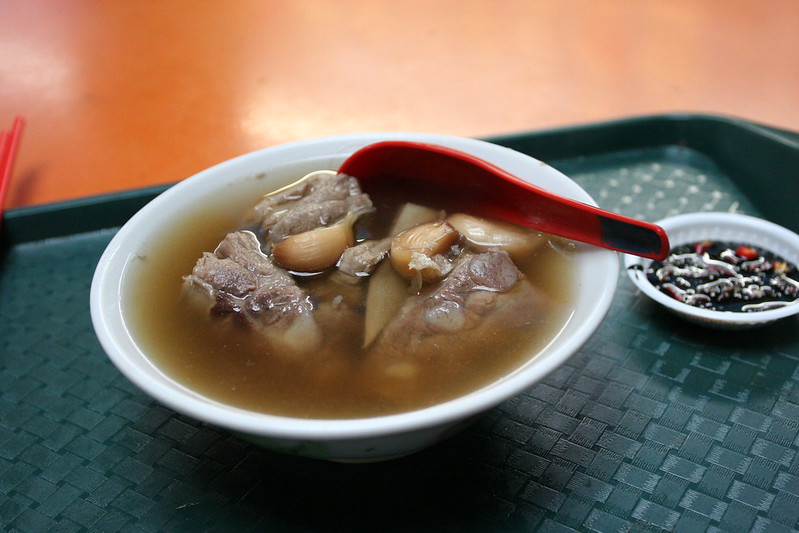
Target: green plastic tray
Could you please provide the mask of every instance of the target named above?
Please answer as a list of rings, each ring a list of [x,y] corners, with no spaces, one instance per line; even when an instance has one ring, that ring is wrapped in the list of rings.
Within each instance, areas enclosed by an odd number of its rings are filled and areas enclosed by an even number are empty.
[[[473,427],[441,444],[406,458],[377,464],[343,465],[280,455],[258,449],[228,433],[177,414],[148,398],[118,373],[101,350],[90,325],[88,293],[95,264],[116,229],[164,187],[8,211],[0,247],[0,524],[4,531],[530,531],[790,531],[799,528],[799,331],[796,318],[742,333],[721,333],[690,325],[652,306],[623,276],[609,317],[579,353],[540,383],[485,415]],[[489,139],[542,159],[574,177],[604,208],[652,220],[681,212],[727,210],[759,215],[799,232],[799,135],[724,117],[700,115],[663,115]]]

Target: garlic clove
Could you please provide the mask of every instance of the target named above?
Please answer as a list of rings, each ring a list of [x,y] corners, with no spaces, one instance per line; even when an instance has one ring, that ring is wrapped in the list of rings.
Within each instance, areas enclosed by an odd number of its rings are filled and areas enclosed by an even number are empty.
[[[430,282],[439,280],[446,273],[446,269],[440,268],[440,261],[421,261],[422,258],[433,258],[437,256],[443,256],[449,252],[452,246],[458,242],[460,235],[457,230],[443,220],[437,220],[431,222],[423,223],[399,233],[392,242],[390,252],[391,263],[396,271],[404,278],[411,279],[416,275],[421,274],[423,280]]]
[[[354,238],[352,228],[355,218],[349,215],[345,219],[331,226],[323,227],[290,236],[272,246],[272,256],[276,263],[289,270],[308,273],[320,272],[335,265],[346,248],[354,244]]]
[[[547,236],[532,230],[503,221],[478,217],[461,213],[457,213],[449,216],[446,221],[465,237],[475,250],[482,252],[492,249],[501,249],[507,251],[513,260],[517,262],[522,261],[530,257],[537,248],[546,242]]]

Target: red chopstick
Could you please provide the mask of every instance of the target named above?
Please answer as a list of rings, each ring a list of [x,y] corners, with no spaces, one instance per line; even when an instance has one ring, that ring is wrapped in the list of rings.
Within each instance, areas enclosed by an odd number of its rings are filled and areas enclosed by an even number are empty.
[[[13,122],[11,129],[0,132],[0,225],[2,222],[2,214],[6,196],[14,164],[19,143],[24,126],[24,118],[17,116]]]

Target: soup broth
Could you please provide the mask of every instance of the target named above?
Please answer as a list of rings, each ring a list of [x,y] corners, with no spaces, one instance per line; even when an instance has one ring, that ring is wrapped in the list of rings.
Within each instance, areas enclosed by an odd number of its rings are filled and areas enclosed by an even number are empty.
[[[524,262],[516,264],[534,289],[538,301],[528,327],[509,330],[490,325],[480,330],[479,338],[462,344],[458,335],[453,335],[445,350],[432,354],[408,354],[415,364],[412,378],[382,368],[363,346],[363,286],[348,286],[334,283],[331,273],[298,277],[298,283],[318,301],[330,301],[337,298],[356,300],[355,311],[324,331],[325,337],[320,350],[301,356],[281,354],[255,330],[235,321],[221,321],[217,317],[187,304],[183,290],[183,279],[204,251],[212,251],[226,234],[242,225],[243,215],[256,199],[250,188],[215,208],[188,214],[159,242],[152,244],[146,254],[139,257],[127,278],[125,295],[129,326],[144,351],[163,372],[189,388],[215,400],[249,410],[285,416],[312,418],[352,418],[378,416],[422,408],[461,396],[485,386],[518,368],[544,348],[562,329],[570,316],[572,271],[571,244],[552,237]],[[363,217],[355,228],[359,236],[382,236],[399,207],[406,201],[425,204],[424,197],[375,199],[376,214]]]

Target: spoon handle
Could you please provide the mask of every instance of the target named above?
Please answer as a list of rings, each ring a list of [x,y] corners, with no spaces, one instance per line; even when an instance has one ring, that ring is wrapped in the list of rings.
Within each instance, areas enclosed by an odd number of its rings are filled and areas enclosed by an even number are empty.
[[[497,186],[497,190],[491,193],[490,201],[482,202],[482,215],[506,220],[544,232],[629,254],[659,260],[665,259],[670,247],[666,231],[654,224],[624,216],[581,202],[554,194],[509,174]]]
[[[432,144],[404,141],[386,141],[369,145],[355,152],[339,167],[339,172],[358,178],[365,192],[377,196],[421,197],[437,208],[504,220],[547,233],[625,253],[660,260],[668,256],[669,242],[665,231],[657,225],[627,217],[552,193],[517,177],[482,159],[451,148]]]

